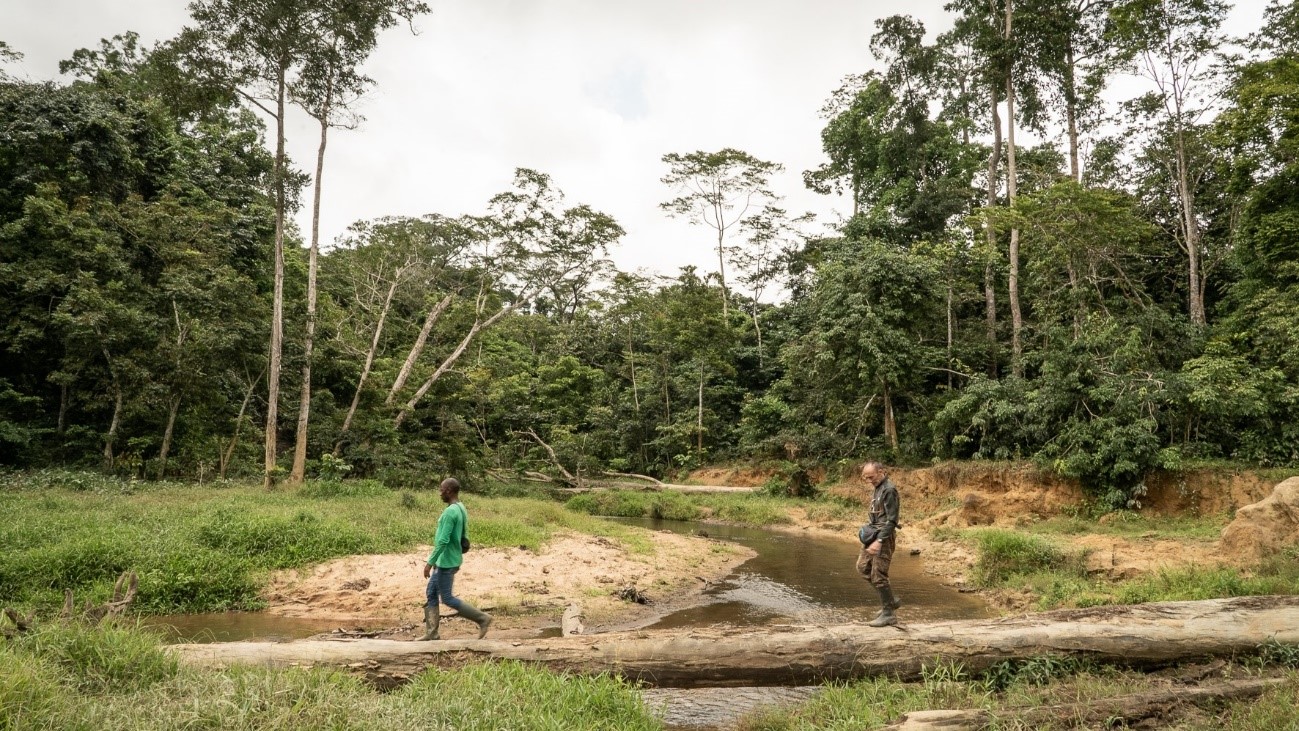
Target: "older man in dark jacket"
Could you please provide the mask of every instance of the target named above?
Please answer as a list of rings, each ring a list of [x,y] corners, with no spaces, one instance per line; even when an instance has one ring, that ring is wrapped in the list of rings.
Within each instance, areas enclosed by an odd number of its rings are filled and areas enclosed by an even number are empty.
[[[866,577],[879,593],[882,609],[871,623],[871,627],[882,627],[897,624],[895,611],[901,604],[892,591],[888,574],[892,556],[896,546],[896,533],[899,523],[900,500],[896,486],[889,480],[886,468],[878,462],[871,461],[863,465],[860,473],[862,480],[873,487],[868,523],[861,528],[859,538],[863,544],[856,566],[857,570]]]

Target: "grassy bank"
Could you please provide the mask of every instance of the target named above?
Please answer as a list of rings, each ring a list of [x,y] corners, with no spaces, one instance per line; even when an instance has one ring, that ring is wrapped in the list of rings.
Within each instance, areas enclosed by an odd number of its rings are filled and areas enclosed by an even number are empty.
[[[564,729],[659,729],[662,725],[647,713],[637,693],[628,684],[610,677],[583,678],[560,676],[517,663],[486,664],[455,671],[430,670],[397,691],[382,694],[349,675],[329,670],[238,668],[225,671],[205,671],[179,667],[151,635],[130,630],[51,624],[11,641],[0,640],[0,729],[128,729],[147,731],[214,729],[273,731],[304,731],[324,728],[387,731],[426,729],[516,729],[520,731]]]
[[[951,533],[946,536],[972,544],[978,555],[971,580],[982,588],[1028,590],[1038,597],[1037,607],[1041,609],[1220,598],[1256,595],[1299,595],[1299,549],[1292,549],[1246,570],[1230,567],[1190,565],[1164,569],[1135,578],[1121,581],[1109,581],[1089,575],[1084,551],[1059,546],[1049,538],[1059,525],[1049,523],[1038,529],[1039,533],[988,529],[972,529]],[[1184,530],[1199,538],[1200,525],[1174,522],[1168,533],[1154,533],[1162,537],[1174,537]]]
[[[435,492],[394,492],[374,482],[312,483],[300,489],[263,490],[260,486],[122,482],[77,473],[44,473],[6,477],[0,488],[0,512],[7,517],[0,526],[0,594],[4,605],[49,612],[62,605],[64,588],[74,590],[78,602],[107,600],[114,581],[123,571],[136,571],[141,581],[133,609],[145,613],[193,612],[259,608],[258,592],[268,571],[301,567],[347,555],[409,551],[432,540],[442,504]],[[468,493],[462,496],[472,516],[471,535],[475,545],[538,547],[560,530],[608,537],[641,554],[653,549],[644,531],[598,519],[542,497],[497,497]]]

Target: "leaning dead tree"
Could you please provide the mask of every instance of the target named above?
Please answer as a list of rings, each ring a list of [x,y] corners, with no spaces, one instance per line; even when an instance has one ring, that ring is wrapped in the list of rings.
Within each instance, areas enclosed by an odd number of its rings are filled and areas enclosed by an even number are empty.
[[[1157,667],[1206,658],[1251,653],[1268,640],[1299,645],[1299,597],[1247,597],[1239,598],[1060,611],[1011,618],[940,622],[873,629],[857,624],[822,627],[774,627],[757,630],[692,630],[638,631],[529,640],[464,640],[409,642],[376,639],[349,641],[246,642],[171,646],[181,659],[197,666],[220,667],[241,663],[275,666],[334,666],[357,672],[381,687],[391,687],[430,667],[456,667],[475,662],[510,659],[534,663],[557,672],[588,674],[609,673],[659,686],[692,687],[752,685],[800,685],[873,676],[913,679],[935,661],[955,662],[976,673],[1003,661],[1051,655],[1072,655],[1137,668]]]
[[[519,435],[528,437],[542,447],[548,455],[552,465],[561,477],[557,481],[580,488],[583,484],[580,475],[575,476],[567,470],[559,459],[555,449],[541,438],[532,427],[524,430],[515,433]]]

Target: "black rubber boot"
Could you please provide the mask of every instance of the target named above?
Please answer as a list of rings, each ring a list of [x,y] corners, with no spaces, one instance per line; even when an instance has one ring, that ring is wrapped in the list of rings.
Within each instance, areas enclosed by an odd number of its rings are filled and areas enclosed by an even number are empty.
[[[425,641],[440,640],[439,631],[440,618],[439,607],[435,606],[433,607],[425,606],[424,611],[424,621],[426,629],[425,633],[421,639]]]
[[[478,638],[481,639],[485,636],[492,621],[491,615],[481,611],[466,602],[462,602],[459,612],[460,615],[474,622],[478,625],[479,631]]]
[[[887,601],[881,593],[881,601],[882,607],[887,606],[894,610],[900,607],[902,603],[900,599],[896,595],[892,594],[891,587],[887,589],[889,598]],[[873,619],[877,619],[885,613],[883,607],[875,616]]]
[[[873,621],[868,624],[872,627],[882,627],[895,625],[897,622],[895,611],[901,604],[900,600],[895,597],[892,592],[891,587],[877,588],[881,600],[882,610]]]

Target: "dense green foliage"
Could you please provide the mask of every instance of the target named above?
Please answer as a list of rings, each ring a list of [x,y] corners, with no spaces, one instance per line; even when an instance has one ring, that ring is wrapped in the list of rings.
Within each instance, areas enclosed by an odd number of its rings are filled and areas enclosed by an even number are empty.
[[[425,215],[360,221],[319,257],[310,392],[309,474],[329,480],[347,474],[400,488],[426,485],[431,474],[537,470],[571,483],[607,470],[658,475],[737,456],[807,463],[870,456],[911,463],[943,458],[1026,459],[1085,484],[1110,508],[1135,505],[1148,472],[1210,457],[1286,466],[1299,461],[1299,11],[1277,0],[1238,56],[1224,56],[1223,5],[1207,0],[1018,6],[1011,38],[998,3],[951,2],[952,28],[930,43],[920,22],[899,15],[882,21],[870,44],[882,70],[849,77],[825,107],[824,165],[804,175],[812,190],[851,194],[851,216],[817,237],[777,206],[768,176],[780,166],[737,150],[668,154],[664,210],[679,216],[714,215],[718,271],[653,281],[614,270],[603,254],[623,233],[612,217],[564,197],[547,175],[526,169],[476,216]],[[263,444],[288,443],[297,425],[282,415],[266,434],[277,213],[296,204],[304,179],[279,175],[259,118],[234,103],[253,78],[234,73],[252,62],[211,38],[222,26],[207,15],[195,29],[149,50],[128,34],[72,55],[67,86],[0,79],[0,462],[25,466],[78,465],[143,479],[261,474]],[[286,249],[283,385],[273,403],[280,414],[296,413],[306,334],[306,268],[300,245]],[[299,519],[289,514],[273,525],[229,526],[231,538],[287,561],[325,549],[312,542],[271,550],[257,541]],[[1100,92],[1120,69],[1136,65],[1153,77],[1154,91],[1114,106]],[[271,34],[293,70],[311,55],[288,33]],[[1009,123],[1049,142],[1007,150]],[[308,76],[287,80],[290,99],[313,105]],[[666,504],[649,512],[687,515],[690,510]],[[765,203],[741,208],[732,194]]]

